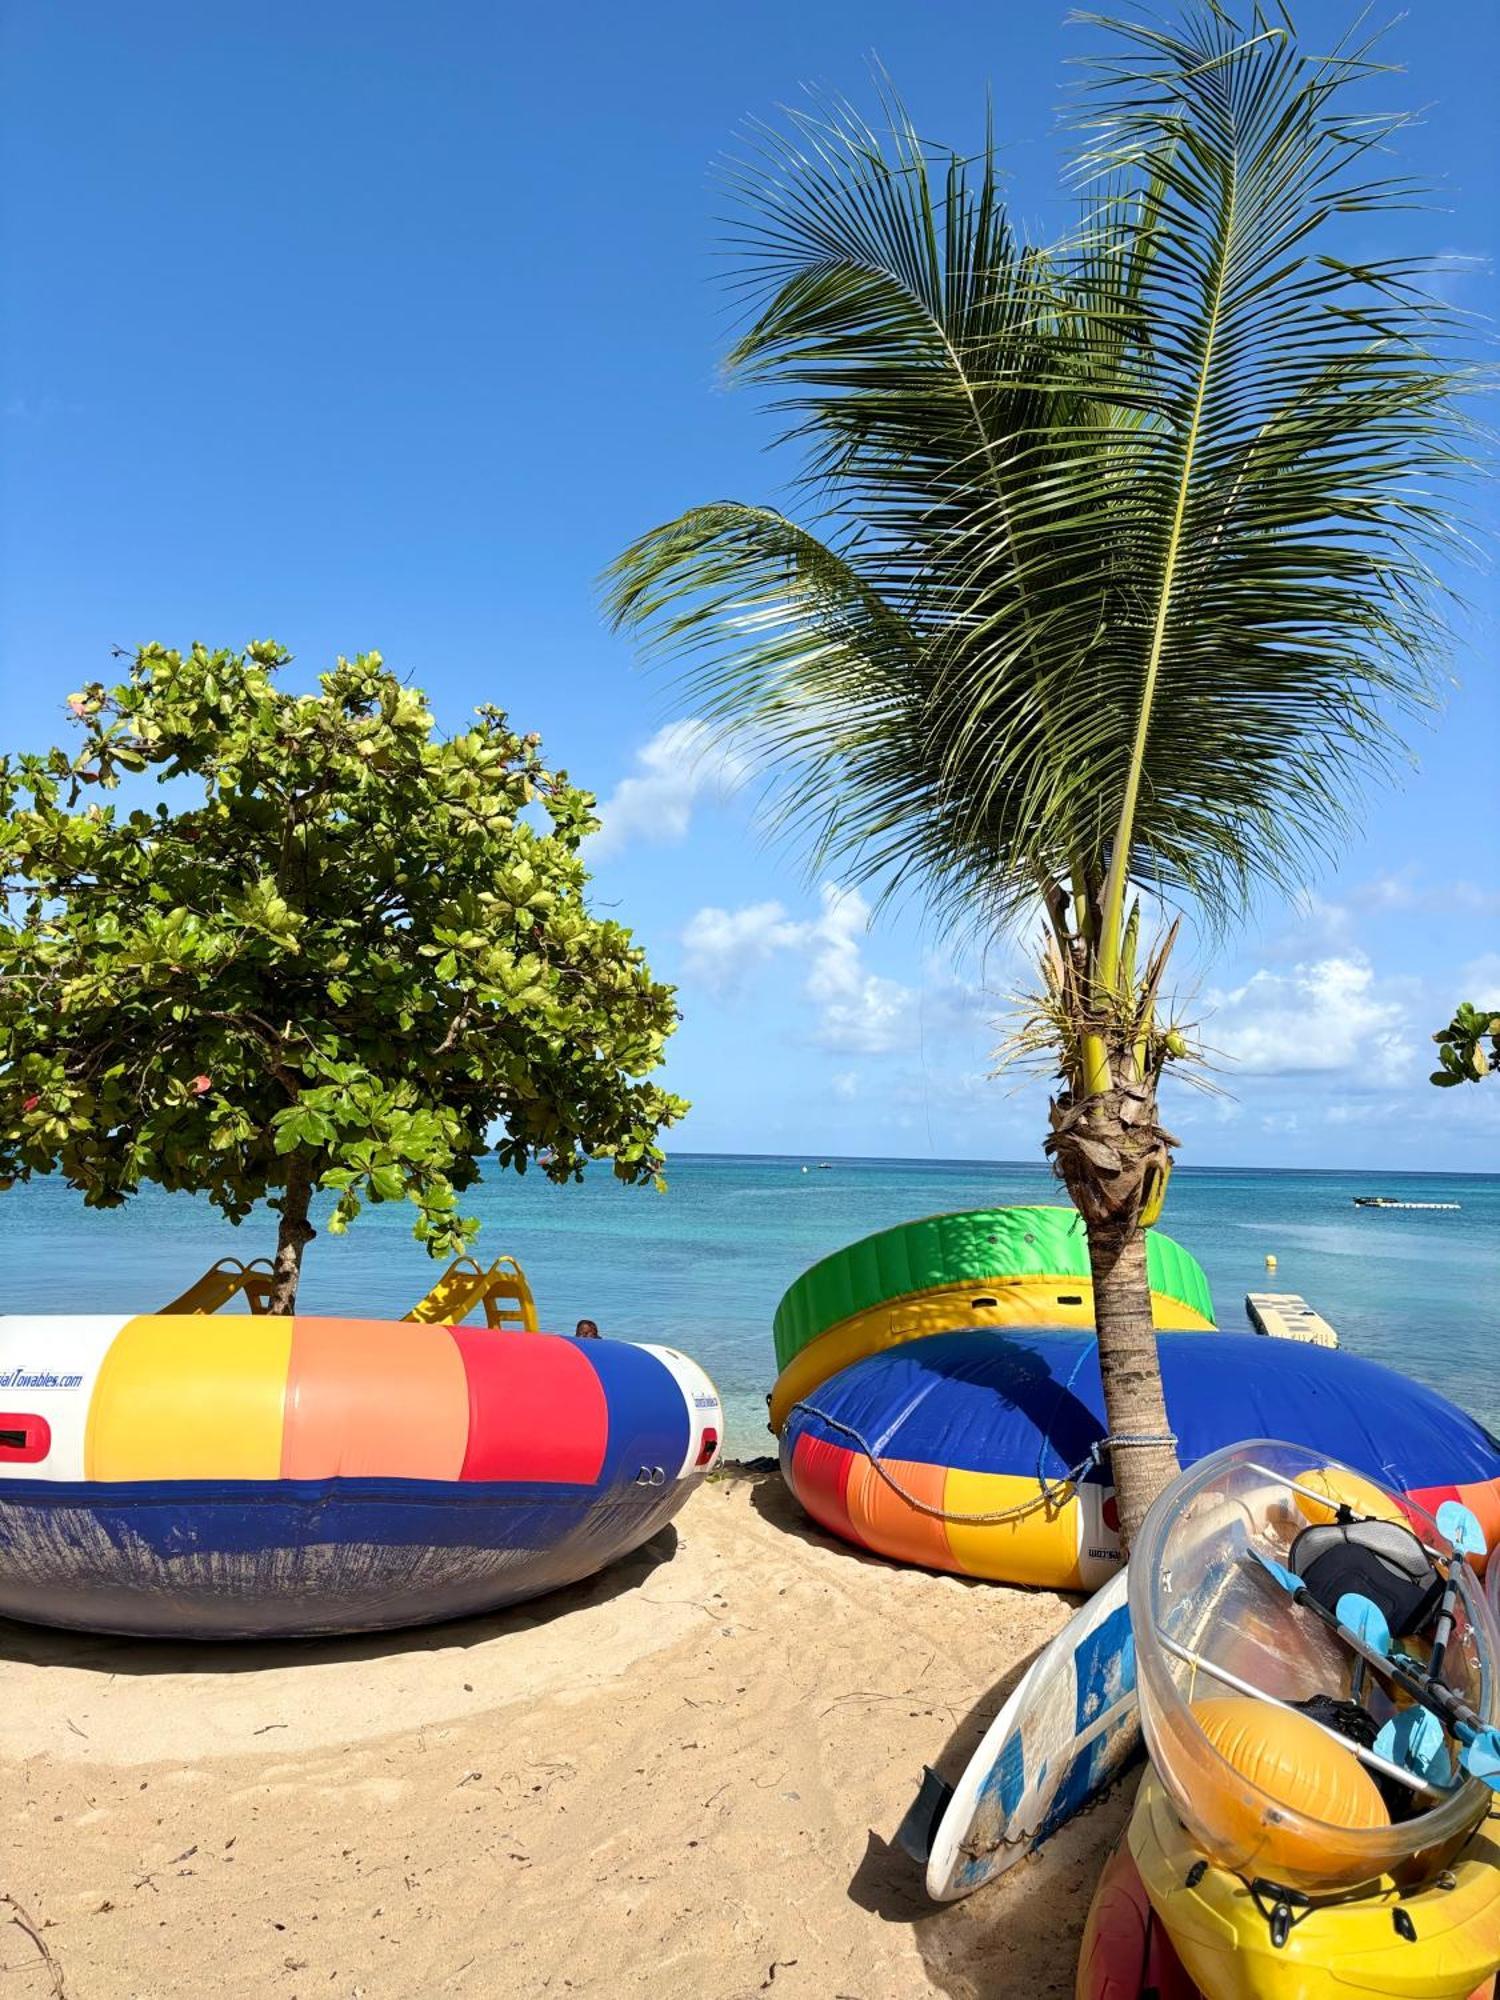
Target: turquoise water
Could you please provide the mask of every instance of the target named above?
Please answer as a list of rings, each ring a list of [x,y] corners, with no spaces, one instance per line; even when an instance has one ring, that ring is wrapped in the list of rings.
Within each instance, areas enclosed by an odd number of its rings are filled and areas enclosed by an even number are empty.
[[[518,1255],[530,1275],[545,1325],[565,1330],[588,1315],[609,1335],[659,1339],[695,1354],[716,1378],[727,1405],[730,1450],[747,1456],[770,1448],[763,1403],[774,1372],[769,1325],[779,1295],[802,1268],[836,1247],[885,1225],[936,1212],[1059,1198],[1055,1182],[1037,1165],[838,1160],[826,1172],[799,1158],[678,1156],[672,1160],[667,1195],[623,1188],[604,1170],[572,1189],[494,1172],[464,1203],[484,1220],[478,1253]],[[1299,1291],[1337,1327],[1345,1346],[1427,1381],[1500,1428],[1500,1177],[1178,1169],[1165,1225],[1206,1267],[1222,1327],[1243,1326],[1243,1294],[1252,1288]],[[147,1190],[121,1211],[91,1214],[60,1182],[38,1181],[0,1200],[0,1311],[138,1311],[163,1304],[220,1255],[266,1255],[275,1243],[269,1215],[234,1229],[193,1198]],[[409,1210],[393,1206],[367,1211],[344,1239],[321,1236],[310,1250],[298,1306],[307,1311],[397,1317],[429,1286],[436,1269],[409,1235]],[[1461,1202],[1460,1212],[1358,1211],[1351,1197],[1371,1191],[1410,1200]],[[1279,1269],[1268,1279],[1265,1255],[1276,1254]]]

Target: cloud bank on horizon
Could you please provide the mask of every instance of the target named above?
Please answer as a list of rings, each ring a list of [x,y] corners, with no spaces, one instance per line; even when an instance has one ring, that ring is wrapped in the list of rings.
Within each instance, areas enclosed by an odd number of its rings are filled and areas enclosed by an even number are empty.
[[[699,1076],[672,1076],[696,1101],[683,1144],[721,1144],[720,1097],[734,1101],[733,1150],[832,1150],[831,1131],[843,1134],[843,1151],[1025,1157],[1040,1145],[1044,1085],[995,1071],[994,1053],[1028,972],[1021,943],[991,952],[982,965],[917,948],[910,912],[876,913],[861,890],[830,881],[732,900],[702,901],[710,857],[730,832],[761,878],[785,873],[781,858],[752,842],[744,798],[753,760],[722,746],[702,720],[669,722],[632,753],[629,770],[599,807],[603,828],[586,849],[590,864],[620,865],[642,848],[686,848],[673,867],[669,936],[650,948],[677,985]],[[1339,885],[1336,899],[1309,893],[1298,906],[1270,912],[1265,927],[1199,967],[1199,985],[1176,1003],[1206,1049],[1212,1093],[1173,1089],[1171,1121],[1185,1137],[1184,1159],[1210,1163],[1386,1164],[1500,1166],[1500,1091],[1438,1095],[1428,1083],[1430,1038],[1460,997],[1500,996],[1500,953],[1471,949],[1500,906],[1500,892],[1463,877],[1432,882],[1415,863]],[[1390,933],[1419,921],[1445,933],[1446,952],[1391,956]],[[747,1070],[759,1080],[748,1096],[738,1086]]]

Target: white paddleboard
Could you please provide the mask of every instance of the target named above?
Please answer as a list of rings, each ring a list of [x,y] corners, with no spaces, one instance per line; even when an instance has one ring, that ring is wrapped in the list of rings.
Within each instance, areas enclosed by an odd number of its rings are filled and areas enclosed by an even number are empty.
[[[942,1807],[927,1850],[926,1887],[936,1901],[966,1897],[1037,1847],[1123,1772],[1140,1743],[1135,1658],[1124,1567],[1073,1616],[1031,1665],[991,1725],[960,1780],[943,1805],[941,1781],[930,1778],[924,1790],[931,1813]],[[902,1834],[921,1810],[922,1794]]]

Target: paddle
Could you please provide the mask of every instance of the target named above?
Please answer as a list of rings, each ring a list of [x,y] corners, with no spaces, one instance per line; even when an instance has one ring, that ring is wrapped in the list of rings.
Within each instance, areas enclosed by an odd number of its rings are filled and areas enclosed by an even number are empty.
[[[1377,1734],[1374,1747],[1376,1752],[1416,1773],[1432,1785],[1445,1790],[1451,1787],[1455,1777],[1443,1726],[1433,1711],[1415,1704],[1389,1719]]]
[[[1358,1632],[1359,1643],[1384,1656],[1385,1669],[1398,1687],[1413,1695],[1417,1701],[1441,1711],[1460,1746],[1460,1767],[1500,1792],[1500,1728],[1487,1725],[1452,1690],[1391,1657],[1392,1643],[1386,1620],[1377,1606],[1355,1592],[1339,1598],[1335,1614],[1339,1631],[1346,1636]]]
[[[1459,1502],[1451,1500],[1442,1503],[1437,1512],[1436,1524],[1461,1558],[1482,1557],[1486,1554],[1486,1540],[1477,1518],[1470,1508]],[[1435,1680],[1440,1673],[1452,1631],[1454,1610],[1458,1591],[1458,1563],[1449,1565],[1449,1571],[1439,1613],[1429,1666],[1430,1674]]]
[[[1247,1551],[1259,1568],[1296,1602],[1300,1602],[1386,1680],[1424,1706],[1451,1730],[1460,1746],[1460,1767],[1500,1793],[1500,1730],[1484,1725],[1473,1711],[1449,1688],[1431,1681],[1405,1663],[1391,1658],[1392,1640],[1385,1617],[1374,1603],[1354,1592],[1341,1597],[1333,1613],[1309,1593],[1303,1578],[1258,1551]]]

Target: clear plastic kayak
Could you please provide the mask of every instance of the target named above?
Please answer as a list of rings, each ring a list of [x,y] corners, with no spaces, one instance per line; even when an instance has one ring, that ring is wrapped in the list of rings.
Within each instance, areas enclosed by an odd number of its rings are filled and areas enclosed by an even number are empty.
[[[1496,1800],[1472,1748],[1499,1719],[1496,1669],[1500,1635],[1477,1575],[1431,1517],[1363,1476],[1304,1447],[1254,1440],[1201,1459],[1157,1498],[1136,1541],[1127,1571],[1142,1724],[1154,1765],[1195,1847],[1215,1866],[1307,1896],[1326,1895],[1387,1877],[1417,1882],[1443,1866]],[[1351,1636],[1346,1623],[1374,1597],[1383,1614]]]

